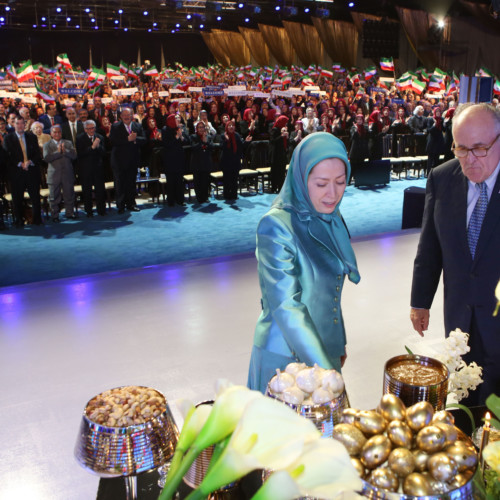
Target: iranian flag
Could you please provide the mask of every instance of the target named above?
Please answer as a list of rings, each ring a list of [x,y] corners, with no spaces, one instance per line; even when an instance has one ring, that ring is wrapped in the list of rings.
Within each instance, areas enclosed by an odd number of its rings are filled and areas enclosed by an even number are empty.
[[[204,81],[208,81],[208,82],[212,81],[212,77],[208,74],[210,73],[205,72],[204,74],[203,72],[202,78]]]
[[[253,68],[248,71],[248,75],[253,78],[255,78],[257,76],[258,72],[258,70],[254,68]]]
[[[321,69],[320,74],[325,78],[332,79],[333,77],[333,72],[325,69]]]
[[[499,94],[500,96],[500,80],[496,79],[494,85],[493,89],[493,93],[498,96]]]
[[[7,74],[12,78],[12,79],[17,80],[17,75],[14,64],[12,62],[11,65],[6,67]]]
[[[17,78],[18,82],[23,82],[34,78],[35,75],[31,61],[32,60],[28,60],[23,63],[22,64],[17,73]]]
[[[286,74],[282,80],[283,85],[287,85],[291,84],[292,80],[291,76],[289,73],[287,76]]]
[[[122,60],[120,60],[120,62],[119,69],[122,74],[127,74],[128,70],[128,64],[127,64]]]
[[[359,83],[360,81],[360,79],[359,74],[355,73],[351,73],[348,75],[348,79],[354,84]]]
[[[312,86],[314,85],[314,81],[310,78],[306,77],[302,79],[302,85],[307,86]]]
[[[148,70],[144,72],[144,76],[145,75],[153,77],[158,77],[159,73],[155,65],[152,65]],[[200,75],[201,77],[201,72]]]
[[[368,80],[375,76],[377,72],[377,71],[374,65],[370,67],[365,69],[364,72],[365,80]]]
[[[335,63],[332,65],[332,69],[337,72],[339,72],[340,71],[342,67],[340,63]]]
[[[101,69],[94,66],[93,65],[91,71],[89,74],[88,80],[91,82],[97,82],[104,81],[106,77],[106,73]]]
[[[429,82],[430,78],[428,74],[426,72],[424,68],[421,72],[421,76],[422,80],[426,81],[424,82]]]
[[[485,67],[481,67],[478,72],[480,77],[493,77],[493,74]]]
[[[45,102],[53,104],[55,103],[55,98],[52,96],[46,93],[35,83],[36,93],[36,97],[41,99]]]
[[[62,53],[62,54],[57,55],[57,62],[63,66],[65,68],[70,69],[73,67],[72,66],[66,53]]]
[[[132,78],[138,80],[139,78],[136,72],[133,67],[129,67],[128,70],[127,74],[129,78]]]
[[[277,78],[276,77],[272,83],[272,85],[283,85],[283,81],[281,79]]]
[[[419,94],[422,94],[426,87],[426,82],[418,80],[413,80],[411,84],[411,89],[415,92]]]
[[[441,80],[433,74],[430,79],[429,84],[428,82],[429,90],[429,91],[440,92],[440,91],[445,89],[445,87],[443,81]]]
[[[412,79],[411,75],[407,74],[408,75],[402,75],[402,77],[398,79],[396,83],[400,90],[407,90],[412,88]]]
[[[436,76],[442,80],[443,79],[447,77],[447,73],[440,69],[441,68],[436,67],[433,73],[434,76]]]
[[[106,74],[107,78],[111,78],[115,76],[121,76],[121,74],[120,67],[112,65],[108,63],[107,65]]]
[[[447,95],[450,95],[452,92],[457,90],[457,84],[452,78],[449,83],[446,91]]]
[[[387,71],[394,71],[394,65],[393,58],[391,57],[389,58],[381,58],[380,62],[380,66],[382,70]]]

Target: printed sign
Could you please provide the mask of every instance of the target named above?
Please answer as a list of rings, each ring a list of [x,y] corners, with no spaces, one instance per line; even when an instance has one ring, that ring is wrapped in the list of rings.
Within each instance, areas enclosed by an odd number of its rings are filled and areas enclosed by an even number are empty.
[[[88,92],[87,91],[86,89],[72,88],[59,88],[59,93],[62,95],[84,95]]]
[[[132,87],[130,88],[116,89],[112,89],[112,94],[115,95],[124,95],[122,96],[132,95],[136,92],[138,92],[138,88],[136,87]]]

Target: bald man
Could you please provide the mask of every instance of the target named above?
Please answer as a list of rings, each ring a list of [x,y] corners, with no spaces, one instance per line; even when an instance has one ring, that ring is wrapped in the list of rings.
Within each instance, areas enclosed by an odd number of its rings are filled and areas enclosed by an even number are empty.
[[[483,382],[467,402],[469,404],[483,404],[487,396],[492,393],[500,394],[500,316],[492,317],[496,304],[495,289],[500,277],[500,128],[500,111],[487,104],[465,104],[458,107],[453,118],[453,151],[456,158],[432,170],[428,177],[422,231],[414,264],[410,318],[414,328],[422,337],[429,324],[429,312],[442,272],[444,287],[444,318],[446,335],[457,328],[470,334],[469,343],[471,350],[466,357],[466,362],[475,361],[483,368]]]

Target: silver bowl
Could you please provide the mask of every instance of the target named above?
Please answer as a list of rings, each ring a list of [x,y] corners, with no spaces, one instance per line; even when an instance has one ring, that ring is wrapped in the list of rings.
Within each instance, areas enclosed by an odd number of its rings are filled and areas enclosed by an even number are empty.
[[[165,402],[166,411],[144,423],[125,427],[109,427],[98,424],[90,420],[86,413],[87,404],[84,411],[74,452],[77,462],[86,469],[102,477],[108,478],[112,477],[131,476],[157,468],[170,460],[173,455],[178,438],[179,432],[165,398],[160,392],[156,391]]]
[[[350,406],[347,394],[344,389],[340,396],[327,403],[316,405],[298,405],[284,402],[273,392],[268,384],[266,391],[266,396],[270,397],[279,401],[286,405],[305,418],[312,421],[321,433],[323,437],[332,437],[334,426],[340,422],[342,411]]]

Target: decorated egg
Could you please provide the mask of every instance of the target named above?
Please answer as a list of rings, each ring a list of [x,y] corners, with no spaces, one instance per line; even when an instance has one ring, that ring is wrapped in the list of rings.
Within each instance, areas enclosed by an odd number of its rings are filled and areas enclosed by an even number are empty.
[[[424,427],[430,424],[433,418],[434,410],[431,404],[427,401],[423,401],[415,404],[407,408],[406,415],[406,421],[411,429],[414,431],[418,431]]]
[[[453,490],[461,487],[468,483],[472,478],[474,474],[474,471],[470,470],[469,470],[456,474],[448,484],[449,484],[449,489]]]
[[[405,477],[414,471],[416,466],[416,461],[414,456],[409,449],[400,447],[392,450],[388,458],[388,463],[389,467],[397,476],[401,477]]]
[[[368,479],[370,483],[378,488],[394,492],[397,492],[399,485],[399,480],[395,473],[391,469],[384,467],[380,467],[372,471]]]
[[[473,470],[477,463],[478,459],[477,454],[473,446],[459,440],[453,444],[448,446],[443,450],[448,456],[454,460],[457,465],[459,474],[467,470]]]
[[[320,386],[322,375],[318,372],[320,371],[316,368],[306,368],[298,372],[296,376],[296,385],[303,391],[307,393],[312,393]]]
[[[332,392],[329,388],[325,387],[325,383],[323,380],[323,386],[316,389],[311,396],[312,401],[315,405],[319,405],[327,403],[333,400],[334,397]]]
[[[432,420],[432,424],[434,424],[438,422],[446,423],[447,424],[454,425],[455,421],[454,416],[448,411],[444,410],[440,410],[440,411],[435,412],[433,417]]]
[[[349,455],[354,456],[360,453],[367,440],[363,434],[358,428],[351,424],[342,423],[335,425],[332,433],[332,437],[342,443],[348,451]]]
[[[429,454],[423,450],[417,449],[416,449],[412,451],[412,452],[415,458],[415,466],[416,464],[415,470],[418,472],[424,472],[427,468],[427,462],[429,458]]]
[[[358,413],[358,410],[353,408],[347,408],[342,411],[340,418],[340,423],[345,423],[354,424],[355,421]]]
[[[364,478],[366,473],[365,474],[365,469],[359,458],[353,457],[351,455],[351,462],[354,467],[358,473],[358,475],[362,478]]]
[[[430,473],[435,480],[445,482],[451,481],[457,473],[458,469],[456,462],[445,453],[441,452],[435,454],[430,457],[427,463],[427,466]]]
[[[397,447],[401,447],[410,448],[412,443],[413,434],[406,422],[399,420],[392,420],[387,427],[387,434],[392,443]]]
[[[457,428],[453,425],[441,422],[432,423],[431,424],[442,429],[445,434],[445,442],[444,446],[448,446],[454,443],[458,440],[458,432]]]
[[[305,363],[300,363],[294,362],[296,363],[290,363],[286,366],[285,371],[287,373],[291,375],[295,378],[298,372],[308,367]]]
[[[378,413],[380,413],[386,420],[391,421],[396,420],[401,421],[405,419],[406,415],[406,408],[402,400],[398,397],[392,394],[384,394],[377,409]]]
[[[423,450],[430,454],[440,451],[444,446],[446,439],[446,435],[444,431],[440,428],[431,424],[430,426],[425,427],[419,431],[416,437],[416,443],[419,449]]]
[[[356,419],[354,423],[364,434],[368,436],[382,433],[386,427],[386,421],[380,414],[375,411],[371,410],[361,410],[363,411],[358,411]]]
[[[390,453],[392,448],[390,440],[384,435],[380,434],[371,437],[364,445],[361,451],[360,459],[364,466],[368,468],[373,469],[377,467],[386,461]]]
[[[406,495],[421,496],[427,496],[432,494],[432,488],[429,480],[425,476],[420,473],[415,472],[410,474],[404,479],[403,486],[403,491]]]

